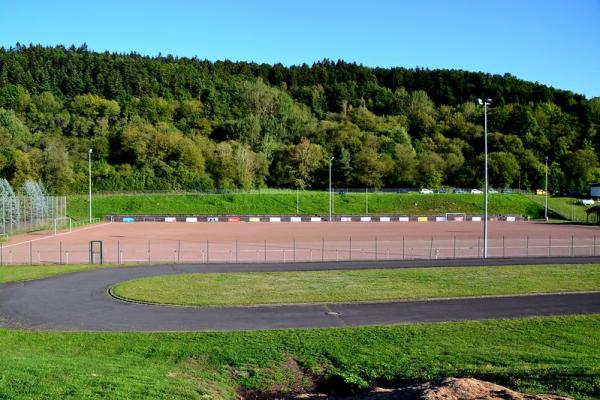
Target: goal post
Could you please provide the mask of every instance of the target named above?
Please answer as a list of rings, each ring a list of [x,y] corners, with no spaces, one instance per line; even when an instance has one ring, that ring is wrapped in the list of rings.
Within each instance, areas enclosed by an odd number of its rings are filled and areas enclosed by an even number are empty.
[[[54,232],[54,236],[55,235],[61,230],[66,229],[68,228],[70,233],[72,224],[71,219],[70,217],[58,217],[53,219],[53,224],[52,228]]]
[[[97,240],[93,240],[89,242],[89,264],[93,265],[94,264],[103,264],[103,254],[102,241]]]
[[[448,221],[452,221],[461,222],[466,221],[466,213],[447,213],[445,214],[447,222]]]

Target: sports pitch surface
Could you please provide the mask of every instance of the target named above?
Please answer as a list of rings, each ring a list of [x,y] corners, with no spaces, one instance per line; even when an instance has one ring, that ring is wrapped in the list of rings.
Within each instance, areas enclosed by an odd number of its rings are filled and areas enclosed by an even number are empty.
[[[480,257],[482,253],[482,222],[301,222],[257,223],[239,222],[193,223],[137,222],[133,223],[105,223],[55,235],[44,233],[15,237],[0,247],[0,262],[7,264],[87,263],[89,259],[89,241],[102,240],[104,263],[166,262],[181,263],[205,263],[323,261],[459,258]],[[595,240],[600,228],[590,225],[557,224],[538,222],[513,222],[491,221],[489,225],[489,253],[490,257],[589,256],[600,255],[600,240]]]
[[[472,320],[537,316],[600,313],[600,292],[560,294],[530,295],[368,303],[288,305],[241,307],[222,307],[202,308],[137,304],[116,299],[109,295],[109,288],[120,282],[141,277],[196,272],[278,271],[370,268],[403,268],[415,266],[465,265],[480,266],[482,259],[463,260],[354,262],[350,263],[242,264],[172,265],[97,269],[33,281],[0,285],[0,327],[34,330],[85,331],[211,331],[379,325],[404,323]],[[523,260],[496,259],[487,261],[487,265],[527,262],[537,263],[558,262],[595,262],[596,258],[542,259]]]

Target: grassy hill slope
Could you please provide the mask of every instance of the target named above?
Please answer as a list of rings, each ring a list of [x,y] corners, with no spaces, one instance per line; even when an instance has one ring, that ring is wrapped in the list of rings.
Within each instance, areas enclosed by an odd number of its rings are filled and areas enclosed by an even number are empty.
[[[258,192],[223,194],[138,194],[94,195],[92,201],[94,217],[102,217],[109,214],[202,214],[297,215],[328,214],[328,192],[306,191],[298,194],[294,191],[269,191]],[[434,194],[427,195],[415,193],[402,194],[392,193],[355,193],[341,194],[335,193],[334,198],[334,213],[350,215],[396,214],[415,215],[442,215],[448,212],[459,212],[471,214],[481,214],[483,210],[483,195],[471,194]],[[491,194],[489,198],[489,213],[493,215],[519,215],[534,218],[542,218],[544,214],[543,206],[523,195],[517,194]],[[88,218],[88,201],[86,195],[75,195],[68,198],[68,214],[76,220]]]

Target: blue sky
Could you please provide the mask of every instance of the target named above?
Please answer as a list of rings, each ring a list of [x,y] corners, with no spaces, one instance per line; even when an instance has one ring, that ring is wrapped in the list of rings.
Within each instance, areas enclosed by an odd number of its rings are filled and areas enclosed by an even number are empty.
[[[66,45],[87,43],[90,49],[99,51],[136,52],[147,55],[168,54],[214,60],[223,59],[290,64],[310,63],[326,58],[384,67],[392,66],[459,69],[503,74],[507,72],[520,78],[584,94],[589,98],[600,96],[600,0],[512,0],[480,1],[454,0],[380,0],[296,0],[211,1],[189,0],[126,0],[80,1],[0,0],[0,46],[8,47],[18,42],[23,44]]]

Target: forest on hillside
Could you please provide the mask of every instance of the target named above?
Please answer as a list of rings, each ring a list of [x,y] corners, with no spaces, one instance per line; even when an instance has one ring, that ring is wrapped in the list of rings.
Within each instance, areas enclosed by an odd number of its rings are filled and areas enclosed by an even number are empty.
[[[508,76],[463,71],[396,68],[372,68],[342,61],[322,60],[311,65],[287,66],[158,56],[91,52],[87,47],[47,47],[18,45],[0,50],[0,175],[19,188],[26,180],[41,180],[52,194],[82,192],[87,188],[88,148],[93,148],[93,177],[95,190],[186,190],[276,187],[311,189],[327,187],[330,157],[335,187],[481,187],[483,179],[483,107],[476,104],[476,97],[491,98],[494,104],[488,109],[490,185],[497,188],[516,187],[531,189],[543,187],[545,174],[544,157],[548,157],[550,190],[586,190],[588,183],[600,181],[598,154],[600,147],[600,98],[588,99],[581,95]]]

